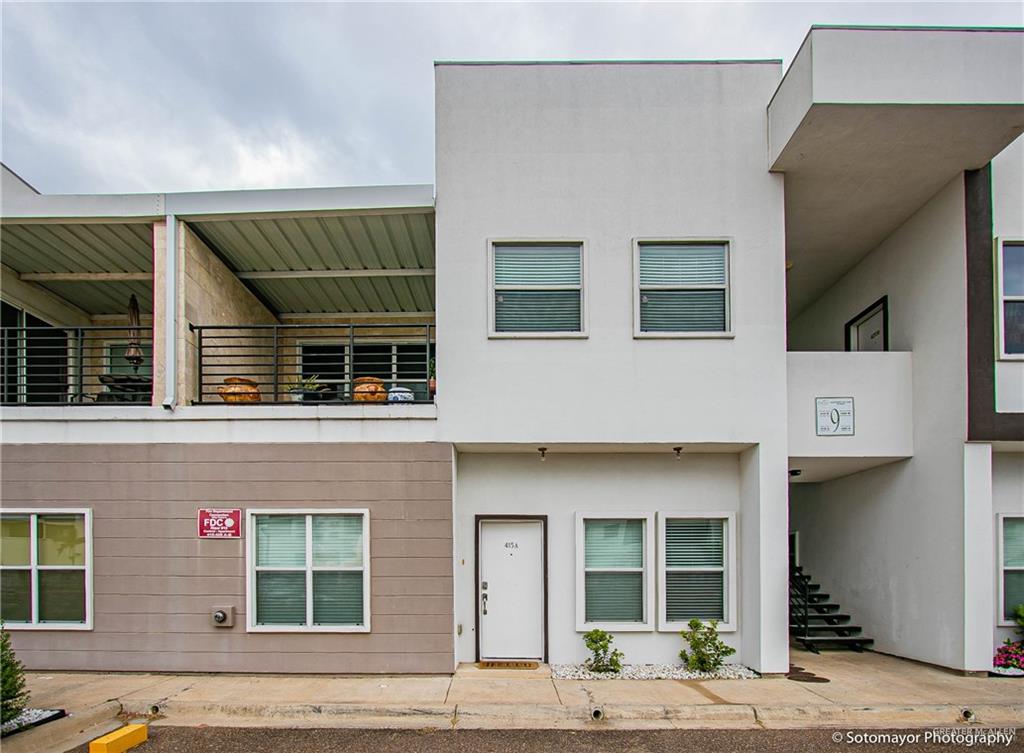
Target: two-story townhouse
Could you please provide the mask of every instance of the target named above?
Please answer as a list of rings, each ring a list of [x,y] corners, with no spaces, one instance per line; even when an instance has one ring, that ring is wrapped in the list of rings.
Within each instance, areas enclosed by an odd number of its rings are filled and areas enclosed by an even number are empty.
[[[608,628],[631,663],[673,661],[688,618],[715,619],[739,661],[764,673],[786,672],[791,629],[807,645],[851,643],[963,670],[986,670],[1015,603],[1024,600],[1024,323],[1024,168],[1024,39],[1020,30],[812,29],[784,77],[780,61],[569,63],[441,63],[436,66],[436,185],[118,196],[40,196],[5,169],[0,237],[3,271],[3,616],[27,665],[55,669],[443,673],[477,659],[581,661],[585,630]],[[809,572],[832,596],[803,598]],[[213,518],[240,531],[205,536]]]

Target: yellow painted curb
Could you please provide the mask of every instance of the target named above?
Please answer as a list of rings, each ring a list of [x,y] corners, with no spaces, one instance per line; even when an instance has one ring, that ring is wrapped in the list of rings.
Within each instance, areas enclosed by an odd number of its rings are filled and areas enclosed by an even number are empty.
[[[122,753],[146,741],[148,737],[148,729],[146,724],[130,724],[90,742],[89,747],[89,753]]]

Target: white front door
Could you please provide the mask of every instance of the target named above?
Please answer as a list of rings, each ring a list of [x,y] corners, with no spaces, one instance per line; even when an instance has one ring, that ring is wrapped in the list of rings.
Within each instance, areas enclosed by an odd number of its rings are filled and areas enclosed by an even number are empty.
[[[525,659],[542,660],[544,653],[544,539],[543,522],[538,520],[482,520],[479,526],[479,621],[480,659]]]

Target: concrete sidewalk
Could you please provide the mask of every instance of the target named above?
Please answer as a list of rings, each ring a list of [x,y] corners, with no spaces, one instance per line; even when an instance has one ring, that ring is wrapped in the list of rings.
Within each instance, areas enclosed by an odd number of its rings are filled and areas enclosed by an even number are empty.
[[[147,717],[156,725],[253,727],[522,728],[547,729],[723,727],[752,728],[888,726],[947,726],[961,723],[962,708],[971,708],[977,723],[995,726],[1024,727],[1024,680],[959,676],[945,671],[878,654],[838,652],[819,655],[793,650],[791,662],[830,682],[799,682],[789,679],[690,681],[576,681],[552,680],[546,666],[536,671],[484,670],[464,664],[454,676],[273,676],[64,673],[29,673],[33,706],[68,709],[76,717]],[[45,731],[47,726],[11,737],[6,743],[28,744],[31,736]],[[601,707],[605,720],[595,724],[590,715],[594,707]]]

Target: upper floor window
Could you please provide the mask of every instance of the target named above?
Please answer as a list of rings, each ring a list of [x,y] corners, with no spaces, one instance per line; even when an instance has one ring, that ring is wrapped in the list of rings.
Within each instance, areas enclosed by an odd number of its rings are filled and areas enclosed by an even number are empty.
[[[492,335],[564,336],[583,335],[584,326],[583,243],[495,243],[492,248],[493,295],[492,300]]]
[[[634,319],[636,336],[701,336],[730,333],[728,248],[726,243],[639,241],[635,247],[635,276],[637,287],[635,298]]]
[[[999,311],[1001,342],[1001,353],[1003,357],[1020,358],[1024,357],[1024,242],[1002,242],[1000,258]]]

